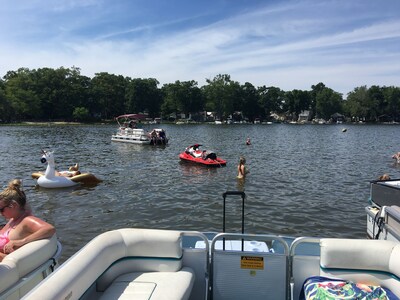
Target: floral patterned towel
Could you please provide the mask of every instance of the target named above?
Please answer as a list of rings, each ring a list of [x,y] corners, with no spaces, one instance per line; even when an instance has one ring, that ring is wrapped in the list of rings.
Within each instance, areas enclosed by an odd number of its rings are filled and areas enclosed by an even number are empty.
[[[300,296],[300,300],[330,300],[343,299],[372,300],[400,300],[400,299],[387,289],[379,286],[369,286],[364,284],[356,283],[349,281],[318,276],[314,276],[307,279],[304,284]]]

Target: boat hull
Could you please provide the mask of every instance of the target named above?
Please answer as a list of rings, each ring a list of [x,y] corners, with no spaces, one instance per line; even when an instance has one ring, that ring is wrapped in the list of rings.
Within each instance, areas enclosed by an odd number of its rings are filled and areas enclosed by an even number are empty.
[[[150,145],[150,140],[148,139],[144,140],[130,137],[129,136],[119,135],[113,135],[111,139],[111,140],[115,142],[132,143],[130,144]]]

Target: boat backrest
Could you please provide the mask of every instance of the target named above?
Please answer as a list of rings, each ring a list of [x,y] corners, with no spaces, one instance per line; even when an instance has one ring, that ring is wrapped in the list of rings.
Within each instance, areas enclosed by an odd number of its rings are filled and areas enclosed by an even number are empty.
[[[288,255],[289,249],[285,241],[278,236],[264,235],[228,234],[219,234],[212,239],[211,248],[211,291],[213,300],[228,299],[286,299],[288,288]],[[269,251],[268,246],[266,251],[262,250],[261,244],[272,243],[272,241],[282,243],[283,253],[274,253]],[[236,244],[232,241],[240,241]],[[243,249],[241,245],[243,242]]]
[[[306,279],[312,276],[322,276],[332,278],[338,278],[351,281],[357,283],[362,283],[370,285],[386,287],[398,296],[400,292],[400,244],[392,241],[359,239],[338,239],[298,238],[290,245],[291,277],[291,299],[299,299],[300,292]]]
[[[320,245],[321,249],[320,268],[320,276],[335,277],[369,285],[380,286],[388,288],[399,297],[400,295],[400,244],[392,241],[376,240],[368,240],[362,239],[358,240],[352,239],[321,239]]]
[[[97,280],[96,284],[97,290],[101,292],[107,289],[114,279],[120,275],[131,272],[178,272],[182,267],[182,259],[181,236],[179,232],[157,231],[149,231],[151,232],[141,231],[137,232],[133,235],[128,231],[121,231],[124,247],[126,252],[124,257],[122,257],[112,263]]]
[[[48,266],[56,263],[53,259],[57,253],[58,247],[56,234],[52,238],[35,241],[29,243],[9,254],[4,258],[0,264],[0,298],[9,296],[14,293],[16,293],[14,297],[20,298],[35,285],[37,284],[37,280],[31,286],[29,282],[30,280],[29,275],[42,266],[48,263]],[[39,274],[42,280],[46,275]]]
[[[30,299],[78,299],[85,293],[88,288],[94,285],[98,290],[103,290],[118,276],[129,269],[129,272],[152,271],[174,271],[179,270],[182,266],[182,257],[183,253],[181,245],[181,232],[177,231],[144,229],[127,228],[107,232],[100,235],[95,238],[63,264],[54,274],[30,293]],[[63,287],[56,290],[51,288],[54,286]]]

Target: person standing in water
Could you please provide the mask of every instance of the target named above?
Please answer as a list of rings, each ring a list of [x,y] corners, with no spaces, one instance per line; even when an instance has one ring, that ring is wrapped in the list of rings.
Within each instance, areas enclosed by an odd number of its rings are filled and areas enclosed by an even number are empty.
[[[237,179],[244,179],[248,171],[245,165],[246,161],[246,160],[242,155],[239,160],[239,163],[237,167],[238,171]]]

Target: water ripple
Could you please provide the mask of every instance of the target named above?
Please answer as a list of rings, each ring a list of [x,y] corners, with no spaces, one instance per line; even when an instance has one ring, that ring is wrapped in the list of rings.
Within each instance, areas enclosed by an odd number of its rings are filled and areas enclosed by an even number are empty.
[[[0,148],[3,158],[0,163],[2,172],[0,178],[3,186],[13,178],[22,178],[30,202],[36,214],[54,224],[64,248],[62,260],[67,258],[100,232],[123,227],[139,227],[213,231],[222,230],[222,193],[228,190],[244,190],[247,196],[245,210],[245,231],[253,233],[270,233],[286,235],[299,235],[357,237],[364,237],[366,219],[364,209],[367,203],[369,191],[369,181],[386,172],[397,178],[400,169],[390,158],[393,153],[399,151],[398,126],[369,126],[347,125],[347,132],[343,133],[340,126],[299,126],[274,124],[270,125],[235,125],[227,126],[205,125],[163,125],[170,138],[170,144],[165,147],[142,146],[112,143],[110,139],[116,128],[110,125],[88,126],[0,126]],[[95,186],[53,190],[38,188],[29,174],[45,169],[40,162],[40,152],[41,148],[55,150],[56,162],[59,169],[65,169],[76,162],[80,162],[81,170],[91,172],[105,181]],[[208,168],[179,161],[178,155],[187,145],[201,142],[205,149],[212,150],[228,161],[226,168]],[[241,199],[227,197],[227,230],[240,232],[241,220]],[[245,181],[238,181],[236,177],[238,160],[241,155],[245,155],[250,172]],[[251,137],[252,146],[245,146],[246,137]]]

